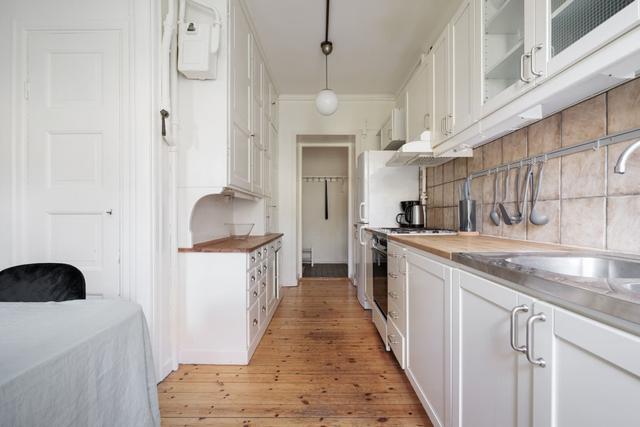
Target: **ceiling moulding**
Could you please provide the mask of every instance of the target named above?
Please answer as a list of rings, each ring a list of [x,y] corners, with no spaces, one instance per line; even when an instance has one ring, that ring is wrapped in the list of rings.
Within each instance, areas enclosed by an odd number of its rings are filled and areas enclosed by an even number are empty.
[[[386,102],[391,101],[395,101],[395,96],[391,94],[338,94],[338,98],[340,102],[361,102],[382,101]],[[279,97],[280,102],[315,102],[316,94],[281,94]]]

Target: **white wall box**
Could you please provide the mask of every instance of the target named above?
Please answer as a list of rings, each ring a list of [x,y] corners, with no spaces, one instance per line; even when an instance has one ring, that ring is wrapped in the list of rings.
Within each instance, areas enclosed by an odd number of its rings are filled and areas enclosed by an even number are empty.
[[[221,24],[217,10],[207,8],[212,15],[213,21],[210,25],[208,22],[180,22],[178,25],[178,69],[186,78],[203,80],[208,79],[215,79],[217,75],[217,64],[220,40]]]
[[[248,364],[276,309],[281,298],[277,251],[282,245],[280,237],[248,253],[231,253],[183,252],[179,254],[182,289],[179,355],[179,363],[220,364]]]

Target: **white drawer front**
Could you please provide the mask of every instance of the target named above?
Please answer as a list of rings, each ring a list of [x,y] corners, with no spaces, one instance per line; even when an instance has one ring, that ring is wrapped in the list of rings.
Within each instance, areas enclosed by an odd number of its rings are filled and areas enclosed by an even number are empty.
[[[257,301],[248,311],[247,321],[248,323],[247,327],[248,331],[247,338],[248,336],[248,345],[250,346],[253,342],[258,334],[260,327],[259,313],[260,307]]]
[[[400,333],[406,336],[406,310],[403,309],[397,304],[390,299],[389,301],[388,308],[387,318],[393,321],[397,327]]]
[[[260,310],[259,313],[259,324],[260,328],[262,328],[267,320],[267,316],[268,312],[267,305],[266,293],[264,293],[260,296],[259,301]]]
[[[251,307],[258,299],[260,294],[258,283],[248,290],[247,304],[247,307]]]
[[[403,369],[405,368],[405,339],[403,334],[401,334],[398,328],[393,321],[388,319],[387,324],[387,338],[388,344]]]
[[[259,261],[257,253],[257,251],[253,251],[253,252],[248,253],[247,260],[247,269],[249,270],[255,267],[256,265]]]
[[[389,304],[394,304],[401,312],[405,312],[406,308],[405,300],[406,298],[406,276],[404,275],[398,274],[393,277],[390,274],[388,277],[388,300]]]
[[[255,269],[251,270],[247,273],[247,289],[250,289],[255,286],[258,282],[257,272]]]

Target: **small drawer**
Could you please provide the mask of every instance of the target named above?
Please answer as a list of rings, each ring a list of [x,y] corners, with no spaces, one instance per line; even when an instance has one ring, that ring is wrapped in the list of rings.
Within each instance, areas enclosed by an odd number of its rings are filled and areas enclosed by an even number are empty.
[[[387,318],[393,321],[397,328],[401,334],[406,336],[406,311],[400,308],[396,303],[389,299]]]
[[[269,247],[270,246],[266,245],[261,248],[262,253],[262,257],[263,259],[267,259],[269,256],[270,255],[269,251]]]
[[[257,272],[255,269],[251,270],[247,273],[247,289],[250,289],[255,286],[258,282]]]
[[[259,313],[259,324],[260,328],[262,328],[266,322],[268,311],[266,295],[266,293],[264,293],[260,296],[259,301],[260,310]]]
[[[405,339],[403,335],[399,330],[392,320],[388,320],[387,325],[387,341],[389,346],[393,352],[401,367],[405,370]]]
[[[406,276],[402,275],[397,275],[396,277],[388,276],[388,299],[389,303],[395,304],[400,311],[405,311],[406,303],[405,304],[406,294]]]
[[[258,263],[259,262],[256,250],[252,252],[248,253],[247,260],[247,269],[249,270],[255,267],[256,263]]]
[[[259,295],[262,295],[266,293],[266,290],[268,286],[268,280],[266,275],[263,275],[258,285],[259,287],[258,292],[259,290]]]
[[[248,290],[247,303],[247,307],[251,307],[258,299],[260,295],[260,293],[259,284],[257,284]]]
[[[259,317],[260,307],[258,301],[248,310],[247,322],[248,322],[247,329],[248,327],[248,332],[247,336],[248,340],[248,345],[251,346],[257,336],[260,329],[260,322]]]

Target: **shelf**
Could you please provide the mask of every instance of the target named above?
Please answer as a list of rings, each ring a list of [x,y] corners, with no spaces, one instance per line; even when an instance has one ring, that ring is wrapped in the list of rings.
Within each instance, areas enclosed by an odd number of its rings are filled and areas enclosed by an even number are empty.
[[[566,0],[563,4],[559,6],[556,10],[552,12],[551,17],[552,20],[565,11],[575,0]]]
[[[524,34],[524,0],[506,0],[504,4],[495,12],[491,18],[486,21],[485,28],[485,34]]]
[[[520,66],[520,60],[523,50],[524,40],[521,40],[514,46],[501,58],[491,67],[485,72],[485,79],[517,79],[519,74]]]

